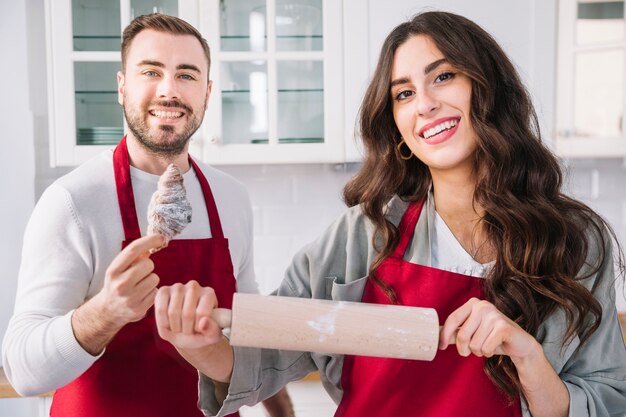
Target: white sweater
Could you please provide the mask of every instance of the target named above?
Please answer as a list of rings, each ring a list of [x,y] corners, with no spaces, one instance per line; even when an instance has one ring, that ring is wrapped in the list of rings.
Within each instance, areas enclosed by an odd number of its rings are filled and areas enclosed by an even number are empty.
[[[111,150],[107,151],[87,162],[54,183],[44,192],[36,206],[25,231],[24,242],[14,314],[11,319],[3,341],[3,365],[8,378],[16,391],[23,395],[35,395],[62,387],[86,371],[98,358],[87,353],[76,341],[71,326],[71,315],[74,310],[101,290],[106,269],[112,260],[120,251],[124,235],[116,193]],[[239,182],[222,172],[199,162],[199,167],[207,178],[214,196],[225,236],[228,240],[238,292],[258,292],[253,269],[253,224],[251,204],[246,190]],[[194,172],[191,168],[184,176],[187,196],[192,206],[192,221],[177,238],[183,239],[205,238],[212,236],[201,187]],[[150,198],[157,187],[158,177],[130,167],[139,224],[143,235],[147,227],[147,209]]]

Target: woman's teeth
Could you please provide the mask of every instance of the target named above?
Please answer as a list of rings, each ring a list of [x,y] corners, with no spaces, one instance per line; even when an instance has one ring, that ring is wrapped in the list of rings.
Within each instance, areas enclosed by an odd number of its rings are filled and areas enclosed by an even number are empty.
[[[449,120],[440,124],[435,126],[435,127],[428,129],[423,133],[423,138],[427,139],[445,130],[449,130],[450,129],[458,124],[458,120],[452,119],[454,120]]]

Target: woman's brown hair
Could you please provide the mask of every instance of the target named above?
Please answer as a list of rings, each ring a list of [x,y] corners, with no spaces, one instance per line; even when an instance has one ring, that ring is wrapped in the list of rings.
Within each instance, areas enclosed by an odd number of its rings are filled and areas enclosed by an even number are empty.
[[[366,152],[362,167],[344,189],[344,200],[350,206],[360,204],[364,213],[375,225],[374,243],[379,254],[370,267],[369,277],[387,293],[391,301],[395,302],[395,290],[376,275],[376,268],[394,250],[399,238],[397,228],[385,218],[385,206],[395,194],[407,201],[425,200],[431,183],[429,168],[416,158],[403,161],[397,148],[401,136],[393,119],[390,89],[391,71],[395,50],[412,36],[427,35],[448,61],[472,80],[470,119],[479,141],[473,160],[476,176],[475,203],[485,211],[482,221],[492,246],[497,249],[495,264],[485,279],[485,298],[530,334],[536,335],[541,324],[559,308],[566,314],[567,330],[563,344],[578,335],[583,344],[598,327],[602,316],[602,306],[580,281],[596,273],[611,252],[607,250],[606,232],[616,241],[614,233],[608,224],[589,207],[563,194],[561,189],[563,176],[559,162],[542,142],[536,115],[530,98],[513,65],[496,41],[478,25],[461,16],[444,12],[425,12],[396,27],[384,41],[378,63],[360,108],[359,128]],[[512,397],[521,393],[519,378],[511,359],[505,356],[495,356],[485,361],[485,370],[494,383]],[[598,245],[599,257],[581,277],[581,272],[592,245]],[[623,270],[623,255],[618,243],[620,266]]]

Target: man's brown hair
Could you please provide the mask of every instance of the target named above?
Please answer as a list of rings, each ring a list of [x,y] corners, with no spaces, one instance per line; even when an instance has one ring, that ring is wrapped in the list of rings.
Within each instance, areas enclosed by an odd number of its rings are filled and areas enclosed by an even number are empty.
[[[144,30],[152,30],[177,35],[192,35],[199,41],[205,53],[208,65],[207,72],[208,79],[211,61],[210,58],[210,51],[208,43],[197,29],[187,22],[177,17],[158,13],[151,14],[143,15],[137,17],[124,29],[123,33],[121,49],[122,71],[125,71],[127,54],[133,40],[138,34]]]

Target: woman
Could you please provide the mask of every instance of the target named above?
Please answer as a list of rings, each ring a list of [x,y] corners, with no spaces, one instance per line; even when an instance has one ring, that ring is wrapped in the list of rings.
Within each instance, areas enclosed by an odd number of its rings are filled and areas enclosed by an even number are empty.
[[[160,290],[156,304],[161,335],[178,347],[182,354],[201,371],[200,403],[207,415],[229,412],[265,398],[290,381],[318,368],[328,392],[339,405],[336,416],[553,416],[624,415],[626,411],[626,351],[616,317],[611,228],[587,206],[561,193],[562,174],[557,160],[542,144],[532,104],[511,62],[490,35],[468,19],[449,13],[428,11],[395,28],[387,38],[361,108],[360,128],[366,151],[365,163],[343,192],[350,209],[317,240],[297,254],[276,294],[280,295],[435,307],[443,324],[437,357],[431,362],[236,348],[232,350],[220,335],[216,324],[206,317],[216,304],[210,289],[177,286]],[[225,399],[216,392],[227,386],[229,394]],[[449,345],[456,331],[456,346]]]

